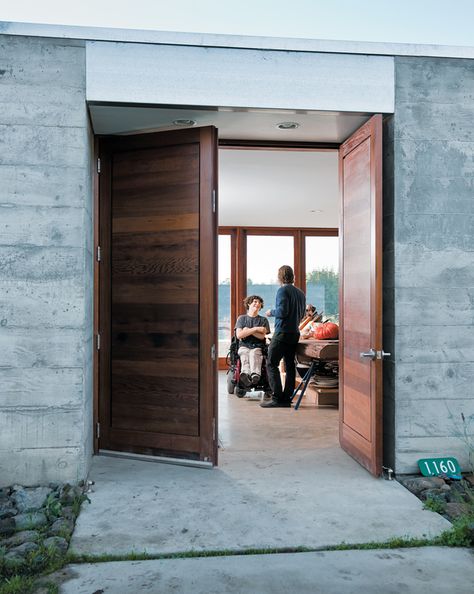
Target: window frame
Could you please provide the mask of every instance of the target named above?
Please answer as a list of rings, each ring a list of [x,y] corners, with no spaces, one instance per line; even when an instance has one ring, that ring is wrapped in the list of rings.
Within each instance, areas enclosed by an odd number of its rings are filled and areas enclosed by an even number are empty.
[[[295,285],[306,293],[306,237],[317,236],[337,237],[339,233],[338,228],[317,227],[311,228],[279,227],[225,226],[218,226],[218,235],[231,235],[231,277],[230,281],[231,303],[231,327],[234,327],[240,309],[239,304],[241,304],[246,296],[247,286],[247,237],[251,235],[276,236],[280,235],[293,237],[294,247],[294,259],[293,266],[295,274]],[[226,357],[219,357],[219,369],[226,369]]]

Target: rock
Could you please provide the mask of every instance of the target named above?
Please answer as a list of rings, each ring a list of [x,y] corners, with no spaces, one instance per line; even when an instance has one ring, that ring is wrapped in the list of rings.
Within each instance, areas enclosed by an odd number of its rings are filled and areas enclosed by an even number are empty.
[[[441,492],[442,491],[449,492],[451,491],[451,489],[450,485],[446,484],[445,484],[440,487]]]
[[[469,512],[469,507],[466,503],[458,502],[450,502],[446,504],[446,514],[453,518],[457,518]]]
[[[468,534],[472,545],[473,543],[474,545],[474,522],[470,522],[466,528]]]
[[[20,554],[10,552],[5,555],[4,560],[4,567],[10,571],[14,571],[20,568],[25,562],[25,560]]]
[[[406,488],[416,495],[419,496],[422,491],[429,489],[442,487],[445,483],[444,479],[437,477],[411,477],[402,479],[400,481]]]
[[[452,488],[453,491],[457,497],[453,497],[453,501],[464,501],[468,502],[472,499],[469,495],[469,487],[466,481],[459,482],[453,483]]]
[[[67,506],[63,508],[61,513],[63,517],[73,520],[75,519],[75,515],[72,507],[71,506]]]
[[[47,520],[45,514],[42,512],[32,512],[20,514],[11,519],[15,522],[16,530],[26,530],[38,528],[47,525]]]
[[[430,499],[441,502],[443,503],[447,501],[447,492],[440,489],[435,488],[431,488],[425,490],[420,493],[420,499],[425,500]]]
[[[27,531],[22,531],[15,534],[9,538],[5,540],[3,544],[9,547],[13,547],[18,546],[27,542],[35,542],[39,537],[39,532],[32,530],[25,530]]]
[[[25,488],[21,487],[15,487],[12,498],[16,505],[16,506],[21,514],[30,510],[36,510],[41,508],[44,504],[48,496],[52,492],[52,488],[47,487]]]
[[[30,542],[26,542],[10,550],[10,553],[13,553],[18,554],[22,556],[25,556],[32,552],[36,551],[39,547],[36,543]]]
[[[65,554],[67,550],[68,546],[68,542],[63,538],[57,536],[53,536],[44,540],[43,545],[48,549],[54,549],[61,554]]]
[[[6,518],[0,520],[0,535],[5,536],[7,537],[12,535],[15,531],[16,529],[16,522],[14,518]]]
[[[62,503],[68,504],[72,503],[83,494],[83,489],[78,486],[72,486],[67,484],[60,489],[59,496]]]
[[[4,501],[6,502],[0,502],[0,519],[2,519],[12,517],[18,513],[18,511],[15,507],[12,501],[8,500]]]
[[[464,478],[466,482],[468,482],[470,486],[474,488],[474,474],[469,474],[471,475],[466,475]]]
[[[67,533],[68,537],[72,533],[74,526],[73,520],[66,518],[60,518],[55,521],[51,527],[49,532],[53,535],[57,535],[59,534],[63,535]]]
[[[447,501],[451,503],[458,503],[463,501],[463,496],[458,492],[453,490],[448,494],[447,495]]]

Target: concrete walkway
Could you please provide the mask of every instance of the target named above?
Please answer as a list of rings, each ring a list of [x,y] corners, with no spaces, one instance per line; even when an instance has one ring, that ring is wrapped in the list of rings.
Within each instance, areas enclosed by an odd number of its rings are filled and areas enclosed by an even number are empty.
[[[319,409],[306,405],[297,412],[287,409],[263,410],[257,403],[230,397],[221,389],[219,427],[221,446],[219,467],[212,470],[101,456],[94,458],[91,477],[95,482],[90,505],[84,503],[71,544],[72,552],[90,554],[127,554],[133,551],[157,554],[193,551],[233,551],[294,547],[322,548],[342,543],[380,542],[396,537],[432,537],[451,527],[449,522],[437,514],[424,510],[421,502],[397,482],[374,478],[341,450],[338,444],[338,412],[334,408]],[[130,594],[151,592],[183,594],[295,594],[394,593],[435,594],[450,591],[458,594],[471,593],[474,580],[474,560],[470,551],[459,549],[421,548],[396,550],[363,550],[261,555],[231,555],[178,559],[71,565],[59,573],[62,594]]]
[[[398,594],[406,593],[415,594],[472,594],[474,579],[474,556],[470,550],[433,548],[414,549],[335,551],[331,552],[219,557],[78,565],[69,566],[57,576],[62,581],[61,594],[135,594],[139,593],[182,594]]]
[[[223,389],[221,396],[220,429],[223,447],[220,451],[220,466],[212,470],[98,456],[94,459],[91,476],[95,483],[90,505],[84,503],[70,547],[74,552],[90,554],[144,552],[155,554],[185,551],[242,550],[293,547],[321,548],[342,543],[380,542],[395,537],[433,537],[451,526],[449,522],[435,513],[424,510],[421,502],[397,482],[374,478],[339,448],[337,436],[338,411],[334,409],[318,409],[308,406],[297,411],[286,409],[264,410],[255,403],[228,396]]]

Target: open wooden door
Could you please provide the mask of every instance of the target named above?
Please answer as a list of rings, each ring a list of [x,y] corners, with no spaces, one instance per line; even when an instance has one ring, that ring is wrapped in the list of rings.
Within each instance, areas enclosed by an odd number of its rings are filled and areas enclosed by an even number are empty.
[[[340,332],[340,446],[373,474],[380,475],[382,468],[382,364],[384,354],[382,348],[382,115],[375,115],[340,146],[341,230],[341,242],[340,257],[341,261],[340,304],[341,325]]]
[[[99,416],[100,426],[99,449],[104,450],[193,459],[217,463],[217,371],[216,367],[217,311],[217,225],[216,202],[217,178],[217,135],[214,127],[178,131],[100,138],[99,214],[100,222],[100,270],[99,319],[100,343],[99,366]]]

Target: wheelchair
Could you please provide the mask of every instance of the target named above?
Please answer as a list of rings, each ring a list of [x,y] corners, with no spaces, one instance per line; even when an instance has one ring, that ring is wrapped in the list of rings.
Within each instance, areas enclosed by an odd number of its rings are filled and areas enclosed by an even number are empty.
[[[240,380],[241,366],[241,361],[238,354],[239,342],[235,334],[232,339],[226,359],[226,363],[228,367],[227,374],[227,390],[229,395],[235,394],[237,397],[242,398],[252,391],[259,392],[261,391],[265,393],[265,397],[269,397],[272,394],[268,379],[266,364],[268,349],[266,343],[262,348],[263,359],[260,380],[257,384],[250,387],[244,386]]]

